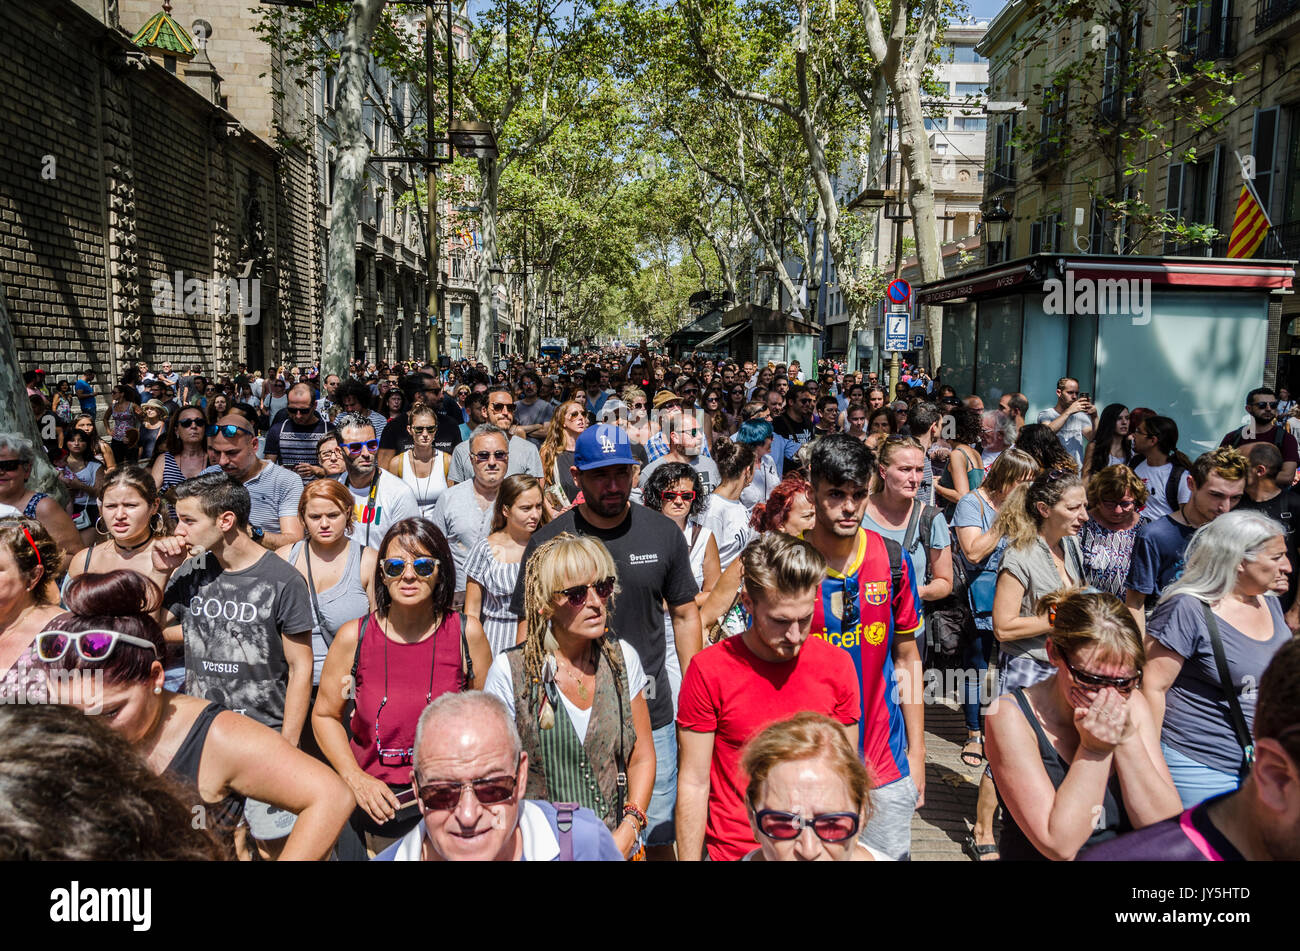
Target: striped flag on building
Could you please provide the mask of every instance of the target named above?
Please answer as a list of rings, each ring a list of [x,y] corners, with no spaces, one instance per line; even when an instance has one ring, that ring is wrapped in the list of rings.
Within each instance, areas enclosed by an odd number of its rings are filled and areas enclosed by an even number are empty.
[[[1261,204],[1248,184],[1244,182],[1238,201],[1230,236],[1227,256],[1231,258],[1248,258],[1254,255],[1267,236],[1271,223]]]

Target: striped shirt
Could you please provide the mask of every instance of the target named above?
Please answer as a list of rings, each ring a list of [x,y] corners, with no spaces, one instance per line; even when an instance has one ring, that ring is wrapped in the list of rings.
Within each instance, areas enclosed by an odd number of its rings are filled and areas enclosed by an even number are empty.
[[[480,621],[492,652],[493,657],[515,644],[519,618],[511,612],[510,605],[520,568],[520,562],[509,563],[498,561],[493,554],[490,541],[484,537],[468,554],[465,565],[465,578],[476,582],[482,589]]]
[[[313,424],[303,427],[295,423],[289,418],[271,426],[267,433],[264,454],[268,456],[276,456],[278,464],[291,471],[299,464],[316,465],[316,446],[328,431],[328,425],[323,419],[319,419]]]
[[[303,483],[297,474],[273,462],[265,462],[261,471],[253,478],[243,483],[249,494],[251,504],[249,525],[261,528],[265,533],[281,533],[280,519],[284,517],[298,518],[298,505],[303,489]],[[200,475],[223,472],[220,467],[213,465],[203,470]]]

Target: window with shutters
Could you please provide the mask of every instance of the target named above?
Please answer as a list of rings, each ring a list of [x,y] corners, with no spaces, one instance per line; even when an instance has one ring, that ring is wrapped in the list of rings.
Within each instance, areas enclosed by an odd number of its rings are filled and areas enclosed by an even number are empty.
[[[1185,223],[1206,225],[1222,229],[1218,209],[1226,146],[1219,144],[1199,157],[1195,163],[1175,162],[1170,165],[1167,173],[1166,210]],[[1164,254],[1210,256],[1221,243],[1226,252],[1226,234],[1212,243],[1182,243],[1178,235],[1167,235],[1164,244]]]

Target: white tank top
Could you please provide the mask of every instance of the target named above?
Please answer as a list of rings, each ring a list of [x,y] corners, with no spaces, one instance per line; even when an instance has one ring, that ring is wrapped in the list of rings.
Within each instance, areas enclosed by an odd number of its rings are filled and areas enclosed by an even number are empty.
[[[401,455],[402,480],[412,491],[420,507],[422,516],[429,517],[439,496],[447,489],[446,476],[446,463],[443,452],[435,449],[430,474],[424,478],[417,478],[409,449]]]

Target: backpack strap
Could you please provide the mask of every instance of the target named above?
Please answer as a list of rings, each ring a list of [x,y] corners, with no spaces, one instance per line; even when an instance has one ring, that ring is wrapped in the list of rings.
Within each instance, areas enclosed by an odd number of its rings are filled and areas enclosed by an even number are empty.
[[[1284,425],[1279,421],[1275,419],[1274,424],[1273,444],[1280,449],[1282,448],[1285,440],[1286,432]]]
[[[1214,655],[1221,688],[1225,694],[1230,710],[1230,723],[1243,753],[1243,762],[1240,772],[1243,777],[1249,772],[1253,764],[1255,748],[1231,678],[1224,651],[1217,621],[1208,603],[1202,602],[1204,614]]]
[[[905,551],[910,551],[915,543],[920,519],[924,509],[926,507],[924,503],[914,500],[909,519],[902,546]]]
[[[923,537],[926,556],[925,582],[931,581],[932,569],[930,564],[929,545],[933,521],[939,511],[935,506],[925,503],[914,503],[902,547],[907,553],[912,551],[918,537]]]
[[[578,803],[554,803],[560,853],[558,860],[568,862],[574,860],[573,843],[573,817],[580,804]]]
[[[903,570],[902,566],[903,552],[902,546],[894,540],[881,535],[881,539],[885,546],[889,560],[891,584],[891,601],[894,594],[900,589],[903,579]]]
[[[1186,476],[1187,469],[1174,462],[1166,485],[1166,501],[1171,513],[1177,511],[1180,504],[1178,500],[1181,480]]]

